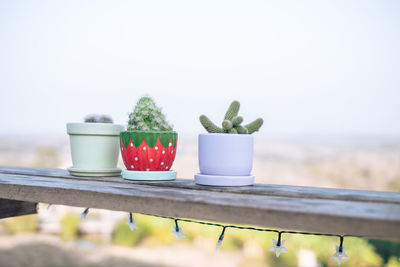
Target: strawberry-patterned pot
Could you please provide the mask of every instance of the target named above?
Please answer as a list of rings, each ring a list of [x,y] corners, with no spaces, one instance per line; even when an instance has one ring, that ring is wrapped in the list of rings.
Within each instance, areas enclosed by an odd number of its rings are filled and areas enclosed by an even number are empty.
[[[123,161],[127,169],[122,172],[122,178],[134,180],[172,180],[176,178],[176,171],[171,170],[171,167],[175,158],[177,147],[177,140],[178,134],[173,131],[124,131],[120,133],[120,149]]]

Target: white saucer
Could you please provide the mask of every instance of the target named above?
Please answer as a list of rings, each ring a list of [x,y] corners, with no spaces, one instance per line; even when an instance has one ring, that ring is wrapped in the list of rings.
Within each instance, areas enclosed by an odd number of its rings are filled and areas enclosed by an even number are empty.
[[[119,176],[121,173],[121,169],[119,168],[96,169],[86,169],[70,167],[67,169],[71,175],[76,176],[86,176],[93,177],[112,176]]]
[[[131,180],[142,180],[151,181],[170,180],[174,180],[176,179],[177,171],[173,170],[165,171],[130,171],[126,169],[122,169],[122,176],[124,179]]]
[[[253,185],[254,183],[254,177],[253,175],[245,176],[225,176],[211,175],[207,175],[199,173],[198,173],[196,174],[195,175],[195,183],[200,185],[219,186],[244,186]]]

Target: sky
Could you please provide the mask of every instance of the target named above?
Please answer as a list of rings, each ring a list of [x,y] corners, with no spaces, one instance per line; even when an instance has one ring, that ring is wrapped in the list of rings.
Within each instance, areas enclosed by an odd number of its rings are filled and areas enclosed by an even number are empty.
[[[80,122],[86,114],[100,113],[111,115],[116,123],[125,124],[139,97],[148,94],[152,96],[181,135],[195,135],[204,131],[198,120],[199,115],[206,114],[217,123],[221,123],[225,112],[232,100],[239,100],[245,122],[261,117],[266,122],[258,135],[274,135],[359,135],[400,136],[400,1],[227,1],[223,0],[203,1],[63,1],[26,1],[0,0],[0,134],[32,133],[37,134],[65,134],[66,122]]]

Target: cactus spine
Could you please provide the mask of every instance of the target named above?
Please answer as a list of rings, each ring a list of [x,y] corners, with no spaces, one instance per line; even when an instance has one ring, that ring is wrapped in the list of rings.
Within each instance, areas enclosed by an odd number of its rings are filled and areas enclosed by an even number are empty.
[[[113,123],[113,122],[112,118],[106,115],[101,115],[93,114],[85,117],[84,122],[87,123]]]
[[[236,134],[239,132],[234,128],[233,128],[229,130],[229,133]]]
[[[222,124],[224,130],[231,130],[233,126],[233,123],[229,120],[224,120]]]
[[[232,120],[233,127],[234,126],[239,126],[243,121],[243,117],[241,116],[235,116]]]
[[[210,133],[221,133],[242,134],[251,134],[259,130],[263,123],[263,119],[259,118],[252,122],[244,126],[240,125],[243,121],[243,117],[238,115],[240,104],[238,101],[233,101],[229,107],[225,115],[224,120],[222,123],[222,129],[216,125],[204,115],[200,115],[200,121],[204,128]]]
[[[224,131],[212,122],[209,118],[204,115],[201,115],[200,117],[200,121],[204,128],[210,133],[223,133]]]
[[[241,104],[237,101],[233,101],[229,107],[225,115],[225,120],[231,120],[236,116],[237,116],[239,111],[240,105]]]
[[[259,118],[254,121],[246,125],[245,128],[247,128],[249,133],[250,134],[251,134],[259,130],[263,123],[263,119],[261,118]]]
[[[235,128],[239,134],[249,134],[249,132],[247,128],[240,125],[237,125]]]
[[[132,113],[129,114],[128,129],[129,130],[157,131],[173,131],[173,126],[166,121],[165,115],[161,112],[161,108],[159,108],[151,97],[146,96],[141,98],[140,98],[135,107]]]

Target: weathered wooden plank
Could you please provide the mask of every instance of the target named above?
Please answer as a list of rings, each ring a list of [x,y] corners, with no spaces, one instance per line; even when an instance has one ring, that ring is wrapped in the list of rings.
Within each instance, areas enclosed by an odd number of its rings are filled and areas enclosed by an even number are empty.
[[[29,202],[16,200],[4,199],[0,198],[0,218],[5,218],[23,215],[34,214],[37,212],[36,207],[36,203]]]
[[[277,228],[339,234],[355,235],[382,238],[400,239],[400,204],[395,200],[392,204],[382,191],[373,201],[363,200],[358,197],[367,198],[368,193],[359,190],[356,201],[353,194],[344,195],[340,193],[338,199],[322,199],[323,196],[315,197],[296,197],[296,193],[289,192],[290,197],[265,194],[261,192],[255,193],[250,190],[237,192],[233,191],[221,192],[206,189],[198,190],[199,186],[190,185],[190,188],[178,187],[173,184],[167,186],[147,185],[130,182],[122,182],[122,178],[113,178],[113,182],[100,178],[91,178],[85,179],[69,177],[56,177],[42,176],[38,173],[28,175],[4,173],[0,174],[0,197],[4,198],[47,203],[125,211],[149,214],[209,220],[231,223],[246,224]],[[398,199],[398,193],[388,193]]]
[[[17,174],[39,176],[65,178],[93,181],[105,181],[118,183],[146,185],[160,187],[167,187],[187,189],[202,190],[220,192],[226,192],[244,194],[280,196],[298,198],[315,198],[324,199],[347,200],[357,201],[395,203],[400,204],[400,193],[396,192],[369,191],[365,190],[356,190],[328,188],[297,186],[266,184],[255,184],[254,186],[234,187],[213,187],[196,185],[193,179],[178,179],[174,181],[133,181],[125,180],[120,177],[82,177],[70,176],[68,171],[60,169],[8,167],[0,166],[0,173]]]
[[[187,189],[202,190],[220,192],[226,192],[244,194],[280,196],[298,198],[315,198],[324,199],[347,200],[357,201],[395,203],[400,204],[400,193],[396,192],[371,191],[365,190],[355,190],[331,188],[312,187],[268,184],[255,184],[254,186],[232,187],[213,187],[196,185],[193,179],[178,179],[174,181],[133,181],[125,180],[120,177],[82,177],[70,176],[68,171],[60,169],[38,168],[16,167],[0,166],[0,173],[17,174],[50,177],[66,178],[93,181],[105,181],[118,183],[146,185],[160,187],[167,187]]]

